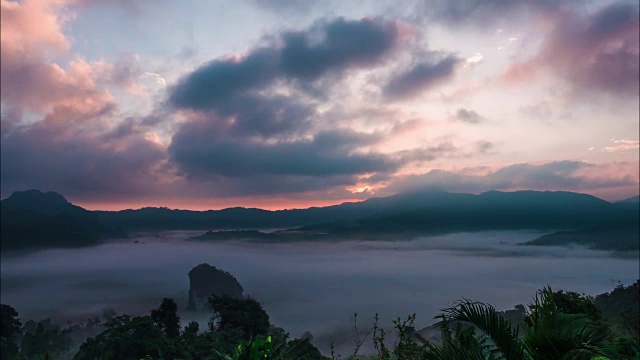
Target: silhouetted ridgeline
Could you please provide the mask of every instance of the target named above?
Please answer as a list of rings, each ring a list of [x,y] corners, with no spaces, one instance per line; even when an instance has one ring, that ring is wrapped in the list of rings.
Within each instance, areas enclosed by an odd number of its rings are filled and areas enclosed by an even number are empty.
[[[73,247],[95,245],[107,239],[122,238],[127,238],[126,234],[120,230],[103,226],[95,213],[69,203],[62,195],[54,192],[43,193],[37,190],[30,190],[19,192],[15,192],[8,198],[0,202],[0,242],[2,250],[23,250],[47,247]]]
[[[373,199],[357,204],[348,204],[352,212],[345,217],[328,222],[313,222],[314,218],[310,214],[308,222],[313,224],[290,229],[267,233],[252,230],[212,231],[188,239],[200,241],[247,240],[258,241],[278,241],[368,239],[390,239],[400,235],[409,236],[466,231],[525,229],[561,230],[531,241],[529,245],[563,245],[574,244],[595,249],[627,251],[639,249],[638,221],[639,205],[629,201],[610,203],[589,195],[564,192],[546,192],[522,191],[512,193],[490,192],[479,195],[433,192],[402,194],[387,198]],[[355,214],[368,214],[359,219]]]
[[[568,192],[528,191],[506,192],[491,191],[477,195],[434,191],[411,192],[383,198],[374,198],[358,203],[345,203],[340,205],[302,209],[271,211],[249,208],[234,208],[204,211],[173,210],[165,208],[146,208],[135,210],[90,212],[70,204],[59,195],[32,190],[15,194],[2,202],[3,212],[2,222],[3,248],[27,247],[44,242],[51,246],[70,246],[94,244],[105,238],[123,236],[123,232],[109,229],[123,229],[127,231],[151,230],[156,231],[197,229],[208,230],[288,228],[270,235],[260,232],[211,232],[195,239],[200,240],[224,240],[244,238],[263,241],[334,240],[366,238],[371,239],[383,239],[398,235],[408,236],[467,231],[533,229],[563,232],[538,239],[531,244],[550,245],[576,243],[599,249],[632,250],[638,248],[639,203],[633,199],[616,203],[611,203],[590,195]],[[11,234],[8,246],[4,240],[4,233]],[[5,207],[9,210],[5,220]]]
[[[249,208],[233,208],[221,210],[199,211],[173,210],[165,208],[147,208],[114,212],[104,211],[96,212],[103,223],[128,230],[195,229],[228,229],[243,228],[248,229],[292,227],[339,221],[384,229],[401,230],[406,228],[456,230],[534,228],[558,228],[575,229],[601,223],[638,221],[638,208],[608,202],[590,195],[567,192],[550,192],[528,191],[506,192],[491,191],[479,195],[450,193],[439,191],[425,191],[423,192],[406,193],[384,198],[373,198],[360,203],[345,203],[340,205],[317,208],[271,211]]]

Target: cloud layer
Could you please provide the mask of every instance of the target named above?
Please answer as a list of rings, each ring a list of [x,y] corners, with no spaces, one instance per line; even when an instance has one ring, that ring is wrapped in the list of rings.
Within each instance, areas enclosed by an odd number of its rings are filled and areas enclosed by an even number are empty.
[[[79,201],[143,200],[288,197],[317,201],[361,198],[432,186],[458,191],[537,189],[637,192],[638,180],[631,165],[637,164],[638,141],[631,134],[637,129],[637,100],[639,71],[639,9],[635,3],[586,4],[579,1],[451,1],[421,2],[409,15],[389,3],[375,1],[361,8],[348,3],[316,2],[304,7],[292,2],[246,2],[247,12],[266,16],[265,26],[247,26],[257,32],[232,50],[218,45],[219,35],[191,27],[188,46],[182,35],[168,36],[161,52],[146,40],[119,39],[106,58],[100,48],[114,45],[79,25],[90,28],[96,7],[112,6],[136,15],[136,25],[146,24],[147,3],[135,1],[36,0],[16,1],[1,0],[0,43],[2,195],[32,187],[61,192]],[[526,98],[548,107],[548,113],[527,117],[549,118],[544,128],[519,118]],[[289,28],[267,22],[279,10],[296,19]],[[566,125],[552,119],[556,109],[568,109],[576,115],[563,117]],[[184,3],[166,0],[167,7],[175,11],[177,24]],[[582,117],[586,135],[579,139],[574,121]],[[124,21],[107,11],[107,20]],[[554,155],[545,150],[552,146],[562,150]],[[189,57],[180,56],[186,48],[194,49]],[[486,24],[509,25],[495,30]],[[604,101],[615,101],[622,111]],[[474,29],[472,36],[459,29]],[[565,102],[566,90],[574,96]],[[226,33],[234,42],[238,34]],[[613,126],[601,126],[604,118]],[[502,48],[506,38],[512,46]]]
[[[449,55],[440,59],[433,59],[419,62],[390,80],[383,90],[385,95],[391,98],[400,98],[414,95],[430,88],[450,78],[454,73],[455,68],[462,60],[453,55]]]
[[[181,79],[171,91],[169,101],[171,106],[190,112],[192,118],[178,128],[168,149],[172,163],[185,178],[201,181],[205,179],[222,186],[226,192],[245,194],[280,192],[320,191],[333,188],[337,185],[355,185],[358,175],[372,173],[392,173],[402,165],[400,159],[367,149],[381,140],[381,134],[351,130],[347,127],[332,128],[331,124],[325,124],[317,112],[320,99],[306,92],[307,85],[326,77],[340,78],[345,71],[366,68],[379,63],[400,42],[396,23],[376,18],[353,20],[337,19],[330,21],[320,21],[304,31],[285,31],[275,36],[270,46],[258,47],[239,57],[213,60]],[[292,95],[278,95],[278,87],[287,89]]]
[[[254,49],[245,55],[235,58],[215,60],[201,67],[180,81],[171,93],[170,102],[178,108],[206,109],[216,106],[226,99],[245,92],[258,90],[279,79],[294,81],[298,80],[309,81],[317,79],[329,72],[342,70],[356,66],[366,66],[376,63],[380,58],[391,50],[398,40],[398,30],[393,22],[389,22],[378,19],[364,19],[356,21],[339,18],[332,21],[318,23],[306,31],[281,33],[271,46]]]
[[[640,25],[639,4],[622,2],[611,4],[591,14],[585,15],[569,11],[564,11],[553,15],[553,28],[544,40],[536,56],[523,62],[516,62],[507,69],[506,76],[508,80],[521,81],[530,79],[540,72],[545,71],[570,83],[577,92],[594,91],[619,95],[638,96],[640,72],[640,57],[638,48]]]
[[[486,169],[478,173],[455,172],[439,170],[434,170],[424,174],[408,176],[392,185],[389,189],[395,192],[412,191],[424,188],[437,188],[449,191],[460,192],[480,192],[492,190],[520,190],[525,189],[546,190],[585,191],[602,188],[638,187],[638,179],[630,175],[618,176],[609,174],[598,176],[588,176],[583,172],[599,168],[601,174],[606,167],[579,161],[558,161],[540,164],[531,164],[525,163],[509,165],[495,170]]]

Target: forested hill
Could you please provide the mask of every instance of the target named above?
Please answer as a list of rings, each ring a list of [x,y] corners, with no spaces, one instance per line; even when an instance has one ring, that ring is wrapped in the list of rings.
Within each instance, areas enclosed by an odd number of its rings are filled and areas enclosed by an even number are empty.
[[[235,208],[205,211],[173,210],[165,208],[147,208],[114,212],[100,211],[95,212],[104,224],[129,230],[196,229],[236,229],[285,228],[318,224],[324,224],[330,227],[336,223],[363,226],[371,229],[392,231],[406,229],[455,231],[462,230],[534,228],[565,229],[578,229],[595,224],[629,224],[638,221],[638,208],[608,202],[590,195],[567,192],[546,192],[530,191],[502,192],[492,191],[477,195],[436,191],[426,191],[400,194],[383,198],[374,198],[358,203],[345,203],[340,205],[317,208],[274,211],[249,208]]]
[[[611,203],[590,195],[568,192],[551,192],[529,191],[505,192],[491,191],[477,195],[439,191],[428,191],[405,193],[383,198],[373,198],[362,202],[304,209],[272,211],[250,208],[235,208],[205,211],[173,210],[166,208],[148,208],[118,211],[89,211],[70,203],[60,194],[35,190],[15,193],[2,201],[2,250],[27,249],[41,247],[55,247],[93,245],[106,239],[127,237],[123,231],[154,231],[171,230],[272,229],[277,228],[295,230],[284,234],[287,240],[309,239],[320,233],[334,239],[354,239],[364,236],[388,236],[487,230],[540,229],[551,231],[582,231],[577,235],[605,233],[624,237],[624,251],[628,248],[629,239],[638,228],[639,205],[631,201]],[[544,239],[545,244],[549,242],[565,244],[567,240],[566,232],[551,239]],[[635,242],[631,241],[631,249],[635,248]],[[608,248],[606,244],[597,248]]]
[[[95,245],[107,239],[128,237],[123,231],[103,226],[95,213],[69,203],[62,195],[54,192],[43,193],[37,190],[30,190],[26,191],[15,192],[8,198],[0,201],[0,242],[2,250],[29,250],[48,247],[71,247]]]

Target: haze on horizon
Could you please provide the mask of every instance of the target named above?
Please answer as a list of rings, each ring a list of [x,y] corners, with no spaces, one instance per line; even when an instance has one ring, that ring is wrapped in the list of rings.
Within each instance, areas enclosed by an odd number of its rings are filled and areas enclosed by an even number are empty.
[[[1,88],[0,197],[5,198],[14,191],[34,188],[59,192],[76,204],[91,209],[117,209],[156,206],[193,209],[214,209],[237,206],[273,209],[329,205],[428,187],[449,191],[477,193],[490,190],[562,190],[588,193],[612,201],[639,195],[639,4],[632,1],[552,1],[533,2],[416,0],[347,2],[320,0],[310,2],[245,0],[236,2],[196,1],[1,0]]]

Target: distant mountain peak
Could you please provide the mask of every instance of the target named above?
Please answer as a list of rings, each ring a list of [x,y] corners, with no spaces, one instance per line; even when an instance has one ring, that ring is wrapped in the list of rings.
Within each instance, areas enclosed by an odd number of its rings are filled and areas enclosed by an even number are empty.
[[[73,205],[67,201],[65,197],[58,193],[52,191],[44,192],[34,189],[23,191],[17,191],[13,193],[7,198],[1,201],[3,206],[15,209],[39,211],[39,212],[54,213],[67,209]]]

